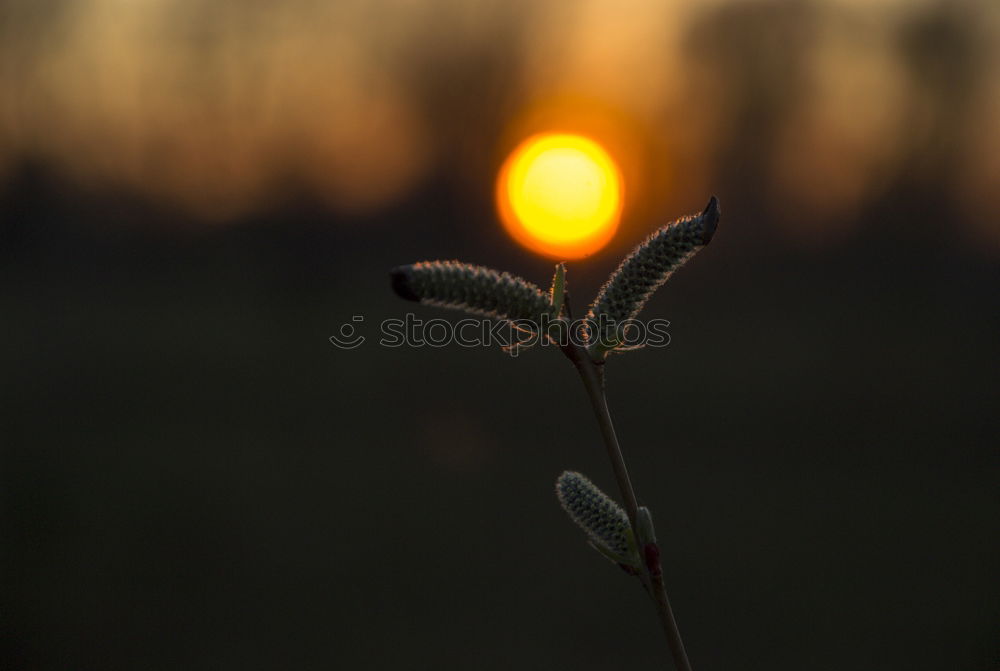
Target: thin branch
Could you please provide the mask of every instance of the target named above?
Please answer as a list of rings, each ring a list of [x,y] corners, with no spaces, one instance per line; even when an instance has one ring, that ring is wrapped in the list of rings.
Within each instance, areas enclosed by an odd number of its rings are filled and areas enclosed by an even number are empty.
[[[596,363],[590,357],[585,348],[570,344],[562,349],[577,368],[597,419],[624,503],[624,507],[635,534],[637,529],[638,503],[619,444],[608,407],[605,392],[603,363]],[[654,543],[648,547],[638,549],[644,560],[643,569],[640,575],[643,583],[654,602],[677,671],[692,671],[690,663],[666,592],[658,549]]]
[[[602,433],[607,453],[623,498],[624,507],[633,529],[637,529],[638,505],[636,497],[612,422],[604,391],[603,364],[597,364],[591,361],[585,354],[582,360],[573,360],[583,382]]]

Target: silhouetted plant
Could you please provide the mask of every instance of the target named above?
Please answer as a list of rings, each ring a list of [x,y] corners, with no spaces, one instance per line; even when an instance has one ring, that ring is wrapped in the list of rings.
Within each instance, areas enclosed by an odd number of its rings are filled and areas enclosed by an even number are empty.
[[[650,511],[638,504],[609,413],[605,392],[604,369],[607,354],[629,350],[625,330],[628,321],[637,316],[653,293],[681,266],[711,241],[720,217],[718,202],[713,196],[702,213],[680,219],[655,231],[626,257],[608,279],[590,307],[579,338],[569,337],[579,326],[573,322],[566,285],[566,264],[558,263],[548,295],[527,280],[479,266],[452,261],[433,261],[398,267],[391,274],[393,288],[400,297],[434,306],[465,310],[470,313],[514,322],[519,329],[532,331],[558,345],[576,367],[591,401],[625,506],[621,507],[581,474],[568,471],[559,476],[556,487],[558,499],[572,520],[586,532],[593,547],[628,573],[638,578],[654,601],[677,669],[691,670],[663,582],[659,548]]]

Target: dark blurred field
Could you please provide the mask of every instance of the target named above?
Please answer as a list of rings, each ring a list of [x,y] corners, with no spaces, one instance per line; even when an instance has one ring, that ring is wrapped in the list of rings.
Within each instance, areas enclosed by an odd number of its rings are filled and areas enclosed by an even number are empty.
[[[206,122],[130,128],[90,147],[81,144],[103,108],[68,104],[27,75],[61,44],[58,27],[112,5],[64,2],[3,6],[5,43],[0,124],[0,363],[4,382],[0,395],[0,669],[435,669],[662,668],[667,654],[642,589],[590,550],[556,504],[552,483],[563,468],[582,470],[611,492],[615,483],[572,367],[556,352],[538,348],[513,359],[495,349],[380,348],[376,325],[388,317],[448,315],[402,302],[388,289],[388,268],[424,258],[458,258],[515,271],[545,285],[553,264],[516,246],[497,225],[491,195],[496,146],[508,114],[536,90],[508,74],[540,40],[534,9],[483,9],[437,42],[430,26],[451,25],[456,3],[412,12],[420,21],[375,31],[374,45],[428,45],[417,72],[395,70],[399,53],[362,62],[421,113],[413,144],[427,155],[357,201],[351,189],[397,159],[365,163],[365,146],[333,142],[329,161],[301,157],[312,131],[280,161],[270,153],[281,132],[238,161],[212,133],[232,126],[211,100],[228,76],[210,74],[177,107],[216,110]],[[1000,659],[997,519],[1000,221],[996,185],[997,11],[986,3],[943,3],[865,12],[843,3],[726,3],[689,15],[673,40],[698,73],[688,94],[709,92],[714,106],[631,104],[627,92],[647,88],[641,71],[628,70],[591,91],[568,75],[566,89],[619,108],[620,118],[670,119],[636,162],[644,171],[671,148],[669,174],[652,174],[610,248],[569,267],[577,304],[590,297],[624,252],[647,231],[719,195],[724,217],[713,244],[672,279],[647,310],[672,322],[670,347],[618,356],[607,366],[612,409],[640,497],[656,516],[671,596],[695,669],[996,669]],[[891,148],[872,148],[883,122],[865,126],[857,146],[830,131],[810,68],[796,69],[828,33],[869,35],[890,57],[900,100]],[[354,315],[364,315],[365,346],[338,351],[326,340]],[[239,4],[219,3],[219,16],[196,15],[189,26],[239,26]],[[869,108],[835,88],[833,126]],[[711,127],[706,144],[669,125],[684,119]],[[303,92],[325,80],[333,91],[351,91],[348,80],[303,78]],[[190,154],[161,140],[201,133]],[[229,168],[243,162],[265,177],[240,181]],[[242,83],[264,66],[230,63]],[[198,36],[169,32],[181,51]],[[612,55],[651,48],[625,40]],[[299,2],[303,26],[315,6]],[[272,118],[295,126],[279,105]]]

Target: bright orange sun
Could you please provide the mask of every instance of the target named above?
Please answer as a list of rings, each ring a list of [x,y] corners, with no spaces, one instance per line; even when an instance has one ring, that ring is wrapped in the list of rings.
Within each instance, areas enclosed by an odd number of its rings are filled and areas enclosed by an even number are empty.
[[[570,259],[584,257],[602,248],[613,236],[618,226],[622,208],[623,185],[620,171],[608,153],[597,143],[583,136],[559,133],[534,135],[520,144],[507,158],[498,175],[496,190],[497,204],[504,226],[515,239],[530,249],[559,259]]]

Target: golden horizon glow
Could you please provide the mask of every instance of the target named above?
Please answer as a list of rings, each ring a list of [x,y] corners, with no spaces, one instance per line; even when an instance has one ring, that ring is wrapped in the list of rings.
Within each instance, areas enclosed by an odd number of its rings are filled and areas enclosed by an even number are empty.
[[[607,151],[591,139],[578,135],[566,133],[547,133],[533,136],[522,142],[507,158],[498,175],[496,190],[497,205],[504,226],[517,241],[535,251],[561,259],[577,259],[596,252],[610,241],[617,229],[622,209],[623,184],[620,170]]]

